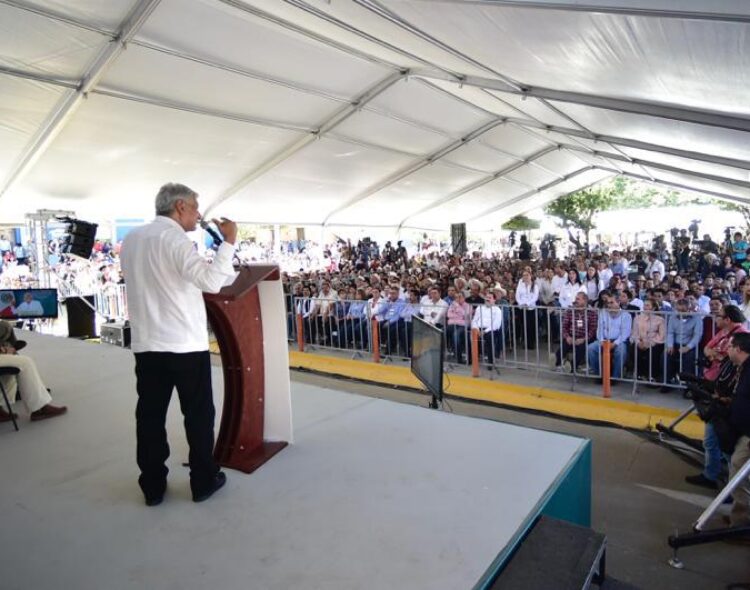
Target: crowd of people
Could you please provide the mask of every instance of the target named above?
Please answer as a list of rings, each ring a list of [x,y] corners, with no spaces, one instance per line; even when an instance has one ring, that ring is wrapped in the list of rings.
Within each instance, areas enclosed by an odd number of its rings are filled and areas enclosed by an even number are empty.
[[[747,278],[747,244],[739,231],[732,242],[719,246],[707,236],[692,241],[683,230],[675,235],[671,252],[662,240],[655,240],[652,248],[609,249],[600,245],[589,251],[586,247],[562,260],[535,255],[543,250],[529,247],[529,240],[522,239],[518,250],[489,255],[479,252],[460,257],[437,248],[421,249],[411,257],[402,245],[387,243],[381,248],[373,242],[340,243],[329,268],[284,273],[290,337],[296,337],[298,315],[302,318],[303,339],[308,343],[366,351],[372,344],[374,318],[378,327],[379,342],[386,354],[410,356],[411,318],[416,315],[445,329],[448,351],[459,363],[469,359],[471,328],[480,329],[480,355],[490,363],[519,350],[548,352],[559,366],[575,372],[585,365],[592,376],[601,376],[602,343],[610,342],[613,379],[629,376],[661,385],[664,392],[671,390],[679,372],[699,373],[705,364],[716,365],[726,353],[718,344],[729,333],[745,329],[745,317],[750,311],[750,282]],[[683,252],[690,246],[691,250],[686,260]]]

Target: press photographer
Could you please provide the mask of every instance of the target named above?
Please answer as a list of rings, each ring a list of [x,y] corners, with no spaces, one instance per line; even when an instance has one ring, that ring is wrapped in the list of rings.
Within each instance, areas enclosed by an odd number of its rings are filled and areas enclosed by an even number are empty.
[[[735,447],[730,460],[730,479],[737,473],[750,458],[750,360],[750,333],[740,333],[733,336],[728,353],[730,359],[738,368],[738,377],[729,408],[729,422],[738,437]],[[750,480],[746,480],[734,491],[734,501],[729,518],[729,525],[734,526],[741,526],[750,524]]]

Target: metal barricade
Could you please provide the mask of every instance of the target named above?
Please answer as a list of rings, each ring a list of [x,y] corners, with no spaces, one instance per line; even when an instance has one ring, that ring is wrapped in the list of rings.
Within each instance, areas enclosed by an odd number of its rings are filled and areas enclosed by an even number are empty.
[[[300,349],[332,349],[387,362],[409,359],[411,354],[411,316],[417,314],[443,329],[446,353],[446,371],[469,370],[474,377],[484,374],[492,377],[504,369],[524,370],[570,378],[572,390],[580,378],[600,379],[606,396],[609,383],[630,382],[634,396],[638,386],[675,389],[681,387],[677,376],[682,372],[699,373],[700,346],[666,349],[669,322],[706,321],[713,327],[713,319],[698,313],[652,312],[547,306],[523,307],[507,303],[467,306],[464,318],[444,303],[424,303],[382,300],[376,305],[361,300],[329,301],[312,298],[294,298],[295,327],[301,327]],[[618,332],[612,328],[616,320],[622,323]],[[641,339],[644,327],[649,332]]]
[[[124,320],[128,318],[127,297],[125,285],[112,283],[101,286],[103,287],[95,293],[95,305],[97,313],[109,320]]]

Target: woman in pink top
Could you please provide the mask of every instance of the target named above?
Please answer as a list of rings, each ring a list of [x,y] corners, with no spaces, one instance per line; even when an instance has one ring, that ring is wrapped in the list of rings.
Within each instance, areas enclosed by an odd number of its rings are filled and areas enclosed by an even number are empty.
[[[447,311],[447,335],[448,343],[452,343],[453,349],[456,356],[456,360],[459,364],[463,364],[463,356],[466,349],[467,331],[467,327],[470,323],[472,314],[471,305],[466,302],[464,293],[461,291],[457,291],[456,299],[452,302]]]
[[[635,349],[636,366],[638,377],[642,379],[652,379],[657,382],[662,380],[664,360],[664,348],[666,336],[666,322],[664,318],[656,313],[659,305],[652,299],[647,299],[644,303],[643,312],[638,314],[634,319],[631,335],[631,340]]]

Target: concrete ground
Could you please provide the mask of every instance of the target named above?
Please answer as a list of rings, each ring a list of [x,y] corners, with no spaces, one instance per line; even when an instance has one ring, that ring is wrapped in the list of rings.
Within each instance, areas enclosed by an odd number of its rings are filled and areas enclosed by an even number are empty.
[[[697,468],[667,448],[654,443],[647,436],[612,427],[598,426],[449,399],[446,411],[586,437],[593,441],[593,527],[608,536],[607,573],[612,579],[604,588],[636,587],[645,590],[717,590],[732,587],[738,583],[750,583],[750,547],[723,542],[682,549],[679,553],[686,569],[676,571],[666,563],[672,553],[667,544],[667,536],[677,531],[688,532],[692,524],[712,499],[710,492],[684,483],[684,476],[697,472]],[[416,392],[378,386],[293,370],[292,381],[321,387],[425,406],[428,397]]]

